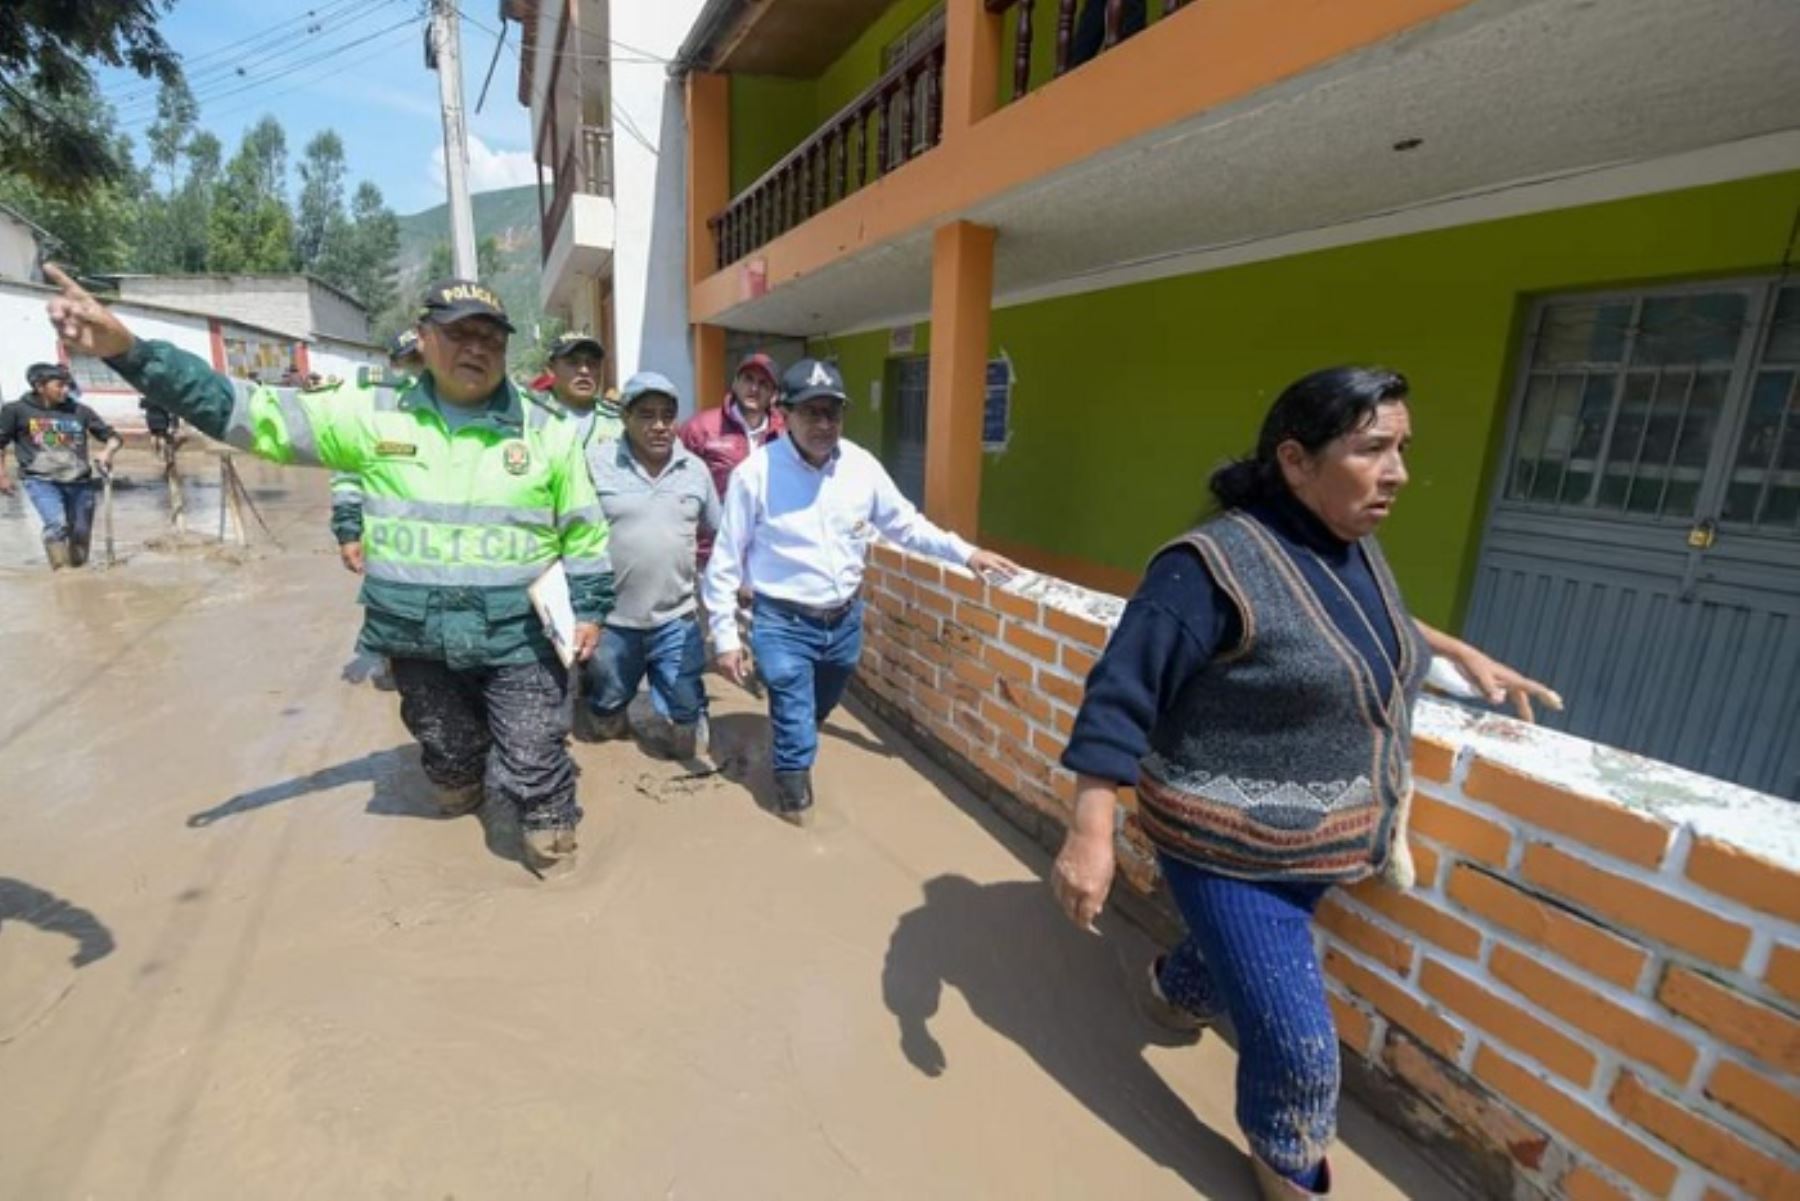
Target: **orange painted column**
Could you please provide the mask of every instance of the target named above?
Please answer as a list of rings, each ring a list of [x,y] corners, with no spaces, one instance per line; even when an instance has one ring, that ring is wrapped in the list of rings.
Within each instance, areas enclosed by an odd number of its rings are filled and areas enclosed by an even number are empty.
[[[728,385],[726,355],[726,330],[721,326],[697,324],[692,327],[695,389],[693,400],[695,412],[715,407],[722,403]]]
[[[687,218],[688,274],[690,287],[719,269],[708,219],[724,211],[730,200],[729,78],[723,75],[694,72],[686,76],[687,160]],[[717,326],[695,324],[692,328],[695,389],[694,408],[698,411],[721,404],[726,387],[725,330]]]
[[[1002,46],[1002,16],[988,11],[984,0],[948,0],[946,11],[946,38],[942,113],[944,138],[953,138],[993,112],[998,106],[999,71]]]
[[[981,440],[994,265],[995,229],[966,222],[955,222],[938,229],[934,236],[925,486],[927,515],[939,524],[973,541],[978,540],[982,455]]]

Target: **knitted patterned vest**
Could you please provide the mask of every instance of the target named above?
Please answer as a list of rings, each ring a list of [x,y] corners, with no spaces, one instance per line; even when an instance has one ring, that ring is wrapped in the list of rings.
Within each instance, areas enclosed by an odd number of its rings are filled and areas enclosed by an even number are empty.
[[[1375,676],[1358,650],[1335,626],[1293,558],[1294,552],[1253,517],[1234,511],[1201,526],[1173,544],[1193,547],[1241,615],[1242,641],[1216,657],[1186,685],[1152,731],[1138,784],[1141,824],[1152,842],[1167,853],[1224,875],[1267,880],[1349,882],[1379,871],[1387,862],[1397,806],[1410,794],[1411,712],[1431,659],[1373,537],[1359,543],[1385,602],[1385,613],[1367,613],[1370,623],[1391,622],[1401,648],[1390,696],[1380,697]]]

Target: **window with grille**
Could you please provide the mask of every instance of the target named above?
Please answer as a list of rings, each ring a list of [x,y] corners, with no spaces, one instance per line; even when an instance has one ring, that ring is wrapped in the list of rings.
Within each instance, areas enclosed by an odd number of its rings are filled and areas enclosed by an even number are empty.
[[[1708,504],[1725,522],[1800,535],[1800,402],[1795,393],[1800,370],[1800,286],[1760,286],[1550,302],[1541,309],[1527,353],[1519,422],[1504,492],[1506,502],[1646,520],[1691,524]],[[1725,471],[1722,509],[1710,504]]]

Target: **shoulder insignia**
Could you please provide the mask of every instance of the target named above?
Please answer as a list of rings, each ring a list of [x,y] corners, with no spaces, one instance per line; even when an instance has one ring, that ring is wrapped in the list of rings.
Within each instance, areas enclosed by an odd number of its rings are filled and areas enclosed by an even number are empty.
[[[340,387],[343,381],[339,377],[333,376],[312,376],[299,390],[306,393],[311,393],[334,390]]]

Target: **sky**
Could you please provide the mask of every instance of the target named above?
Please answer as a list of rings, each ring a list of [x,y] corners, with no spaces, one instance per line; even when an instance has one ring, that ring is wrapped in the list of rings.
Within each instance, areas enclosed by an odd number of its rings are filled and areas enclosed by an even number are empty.
[[[444,202],[442,129],[437,76],[424,65],[422,0],[178,0],[158,23],[166,40],[181,57],[200,108],[200,125],[218,136],[228,159],[247,128],[266,114],[276,117],[287,131],[290,192],[298,191],[297,165],[306,142],[321,129],[334,129],[345,145],[350,191],[365,178],[378,185],[392,210],[404,215]],[[482,112],[474,111],[501,26],[498,0],[465,0],[461,36],[468,121],[471,190],[478,192],[535,182],[528,109],[517,102],[519,26],[509,25]],[[156,85],[126,70],[104,68],[96,73],[100,89],[137,143],[137,162],[145,162],[144,131],[155,118]]]

